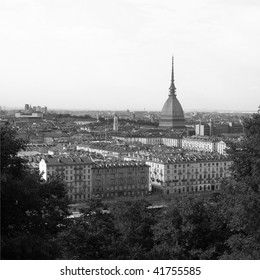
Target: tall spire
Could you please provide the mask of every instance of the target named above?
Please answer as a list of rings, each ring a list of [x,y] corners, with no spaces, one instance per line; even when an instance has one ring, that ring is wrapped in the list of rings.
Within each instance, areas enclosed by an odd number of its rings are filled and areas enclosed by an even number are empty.
[[[172,55],[172,67],[171,80],[171,84],[169,89],[170,93],[170,95],[175,95],[176,97],[176,88],[174,84],[174,58]]]

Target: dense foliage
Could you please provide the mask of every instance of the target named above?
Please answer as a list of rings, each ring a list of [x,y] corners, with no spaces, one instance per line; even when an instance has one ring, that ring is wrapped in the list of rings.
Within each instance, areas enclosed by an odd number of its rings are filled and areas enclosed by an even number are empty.
[[[64,227],[67,222],[68,208],[68,201],[64,185],[59,178],[52,178],[52,180],[45,182],[41,179],[40,175],[30,170],[27,165],[26,161],[17,156],[17,152],[24,148],[25,143],[21,140],[16,140],[16,131],[7,126],[1,128],[1,258],[6,259],[49,259],[56,258],[59,253],[59,249],[56,243],[56,238],[58,234]]]
[[[142,199],[120,200],[112,204],[107,205],[98,199],[91,200],[88,206],[82,210],[81,217],[74,219],[66,219],[68,202],[63,184],[59,179],[55,178],[47,183],[42,182],[37,174],[32,174],[27,170],[23,161],[16,156],[18,150],[23,147],[23,143],[14,140],[13,131],[1,130],[1,161],[2,237],[2,258],[39,259],[185,259],[260,259],[260,253],[260,115],[259,113],[244,121],[245,137],[240,142],[230,143],[228,152],[233,162],[231,178],[223,182],[221,190],[209,198],[197,197],[185,197],[173,200],[168,207],[157,209],[150,208],[150,203]]]

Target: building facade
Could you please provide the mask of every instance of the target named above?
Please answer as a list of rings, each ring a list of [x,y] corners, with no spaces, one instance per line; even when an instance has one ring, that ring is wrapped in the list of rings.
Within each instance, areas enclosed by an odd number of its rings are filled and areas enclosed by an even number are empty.
[[[132,143],[139,142],[143,144],[153,145],[157,145],[162,144],[166,146],[173,147],[181,147],[181,138],[162,137],[125,137],[115,136],[111,138],[126,141],[124,142]]]
[[[118,117],[115,113],[113,121],[113,129],[114,131],[118,131]]]
[[[196,137],[183,138],[181,141],[181,148],[185,149],[186,150],[200,151],[205,152],[216,152],[221,154],[225,154],[226,147],[227,147],[225,142],[223,140],[219,140],[216,138],[210,139],[212,138],[200,136],[194,136]]]
[[[211,124],[203,123],[205,124],[200,123],[198,124],[196,124],[195,127],[195,135],[198,136],[211,136],[212,132],[211,131]]]
[[[43,118],[43,114],[42,112],[38,112],[26,113],[17,112],[16,114],[15,112],[15,118]]]
[[[143,163],[135,162],[124,162],[122,163],[116,163],[94,164],[92,168],[92,179],[93,195],[103,198],[111,199],[117,197],[124,197],[128,196],[139,197],[148,194],[149,188],[149,166]]]
[[[91,168],[92,164],[91,160],[87,157],[70,157],[68,158],[46,158],[41,160],[39,164],[39,170],[42,175],[43,179],[47,180],[53,175],[57,174],[63,176],[66,185],[68,196],[72,203],[82,202],[92,197],[92,175]]]
[[[190,137],[188,138],[183,138],[181,142],[182,143],[181,146],[183,149],[190,150],[198,151],[213,152],[216,150],[215,145],[215,141],[208,139],[210,138],[198,137]]]
[[[229,169],[231,165],[231,161],[226,157],[219,155],[209,155],[205,156],[188,156],[184,157],[178,156],[174,158],[166,160],[154,159],[146,162],[150,167],[150,182],[153,193],[172,194],[178,194],[196,192],[205,192],[217,190],[220,188],[220,180],[229,176]]]

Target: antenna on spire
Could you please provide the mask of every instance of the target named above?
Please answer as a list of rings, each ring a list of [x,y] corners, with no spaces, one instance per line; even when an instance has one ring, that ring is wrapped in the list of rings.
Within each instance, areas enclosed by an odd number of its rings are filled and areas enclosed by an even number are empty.
[[[171,82],[174,83],[174,58],[172,54],[172,73]]]
[[[172,67],[171,80],[171,84],[169,89],[170,91],[170,95],[176,95],[176,88],[174,84],[174,58],[172,54]]]

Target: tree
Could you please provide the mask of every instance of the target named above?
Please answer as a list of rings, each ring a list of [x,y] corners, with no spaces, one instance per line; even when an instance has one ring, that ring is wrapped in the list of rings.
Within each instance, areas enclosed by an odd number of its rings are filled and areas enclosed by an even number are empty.
[[[149,258],[150,251],[153,247],[153,232],[152,227],[155,222],[155,216],[148,210],[148,206],[150,206],[150,203],[142,199],[136,199],[132,200],[131,199],[127,200],[119,201],[113,205],[111,210],[116,222],[116,226],[121,234],[121,239],[118,244],[118,247],[125,249],[121,251],[122,255],[118,254],[117,258],[122,259],[145,259]]]
[[[44,182],[38,173],[31,171],[28,167],[27,162],[17,156],[17,152],[24,147],[25,143],[23,141],[16,139],[16,131],[10,127],[6,126],[1,131],[1,218],[1,257],[4,259],[52,259],[58,256],[59,249],[55,241],[58,232],[62,230],[67,221],[68,211],[68,199],[66,195],[65,186],[63,182],[58,178],[54,178],[48,182]]]
[[[69,259],[145,259],[149,258],[149,253],[153,246],[153,238],[152,227],[154,220],[152,213],[147,209],[148,203],[143,200],[135,200],[119,201],[110,205],[109,210],[107,205],[103,203],[98,199],[92,199],[88,207],[82,210],[82,216],[72,221],[65,231],[61,232],[59,240],[63,249],[62,258]]]
[[[219,203],[228,218],[228,225],[233,234],[230,237],[226,242],[228,246],[228,250],[223,254],[222,258],[227,259],[260,259],[260,171],[260,111],[256,114],[253,114],[252,117],[244,120],[245,136],[242,141],[235,143],[230,143],[228,152],[233,162],[232,169],[232,178],[222,186],[222,190],[219,199]]]
[[[25,162],[23,159],[17,156],[17,153],[21,150],[25,149],[26,144],[25,140],[21,139],[17,139],[14,141],[17,135],[17,132],[13,129],[7,124],[7,125],[1,127],[1,136],[0,140],[1,152],[1,183],[3,180],[3,182],[8,180],[10,176],[17,177],[15,178],[20,177],[26,167]]]
[[[62,248],[63,248],[61,257],[67,259],[77,259],[81,260],[94,259],[115,259],[116,257],[115,252],[117,252],[117,241],[120,237],[120,233],[116,230],[112,214],[107,209],[106,205],[102,203],[100,199],[92,199],[90,202],[88,207],[82,210],[82,216],[70,222],[69,226],[60,234],[59,239]]]
[[[199,197],[195,198],[190,197],[174,201],[171,206],[162,213],[158,223],[154,226],[154,235],[155,245],[152,252],[153,258],[160,259],[215,259],[224,253],[225,247],[223,244],[228,234],[225,221],[221,212],[217,204],[214,203]]]

